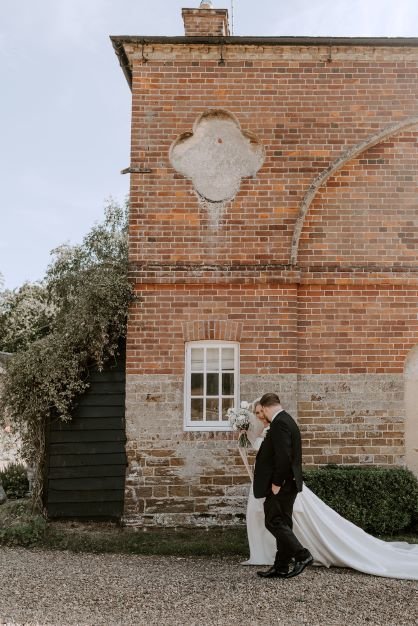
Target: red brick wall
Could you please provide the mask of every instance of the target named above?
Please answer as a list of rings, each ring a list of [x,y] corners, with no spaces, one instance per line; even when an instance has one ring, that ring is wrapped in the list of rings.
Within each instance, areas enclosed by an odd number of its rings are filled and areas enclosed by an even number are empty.
[[[224,36],[229,35],[228,18],[228,12],[224,9],[183,9],[182,12],[186,36],[194,37],[199,36]]]
[[[406,356],[413,345],[417,344],[417,314],[418,290],[416,286],[409,287],[398,285],[337,285],[326,285],[304,286],[299,289],[298,308],[298,327],[299,331],[298,348],[298,368],[300,372],[312,374],[360,374],[365,373],[380,374],[403,373]]]
[[[288,265],[294,224],[302,198],[312,180],[336,158],[346,146],[354,145],[393,121],[415,113],[418,93],[418,67],[415,60],[398,61],[400,51],[385,50],[386,58],[378,61],[370,48],[345,50],[345,59],[326,62],[322,51],[312,51],[313,60],[297,60],[298,50],[292,49],[292,59],[263,60],[263,52],[251,61],[239,60],[239,46],[224,67],[213,60],[196,61],[200,48],[190,59],[150,60],[144,65],[138,59],[134,66],[132,138],[132,162],[151,169],[151,174],[132,174],[130,253],[133,277],[150,282],[149,264],[166,265],[153,274],[156,283],[176,280],[173,265],[187,264],[178,279],[179,297],[156,298],[154,309],[148,302],[143,314],[153,311],[154,319],[183,315],[178,300],[184,301],[184,283],[195,265],[233,266],[236,275],[219,270],[213,281],[236,280],[250,267],[261,277],[269,264]],[[299,261],[300,268],[369,266],[375,270],[411,268],[416,262],[417,224],[416,194],[418,166],[417,133],[407,132],[370,149],[342,169],[321,189],[306,219],[300,244]],[[398,289],[375,293],[359,288],[351,294],[335,285],[331,289],[337,312],[328,293],[310,306],[301,305],[301,325],[309,323],[305,315],[321,316],[325,330],[335,326],[326,338],[319,332],[301,335],[300,368],[305,368],[307,346],[323,364],[314,371],[360,371],[401,371],[406,352],[416,341],[414,317],[415,291]],[[255,179],[244,179],[236,199],[228,204],[220,229],[211,231],[207,213],[196,201],[191,182],[171,168],[167,155],[171,144],[180,133],[190,131],[196,118],[207,108],[224,108],[236,115],[244,129],[254,132],[266,148],[266,161]],[[234,309],[246,308],[239,289],[234,304],[223,288],[206,315],[240,315]],[[129,371],[141,372],[141,333],[137,334],[131,317],[131,346],[135,332],[138,352],[129,362]],[[189,315],[201,315],[200,298],[206,298],[194,289],[190,291]],[[341,354],[333,354],[333,345],[345,344],[347,323],[359,346],[341,348]],[[158,324],[153,333],[148,329],[149,346],[165,343]],[[256,334],[267,343],[276,339],[261,324]],[[352,313],[345,322],[338,311],[345,312],[350,304]],[[262,289],[252,306],[263,303]],[[275,348],[283,350],[283,337]],[[362,277],[357,276],[357,285],[362,285]]]
[[[319,192],[307,216],[299,247],[299,262],[301,266],[335,265],[344,266],[356,265],[360,266],[373,265],[379,268],[408,267],[416,265],[418,245],[418,221],[417,200],[418,178],[418,131],[402,133],[369,149],[341,169]]]
[[[290,264],[292,239],[305,196],[315,180],[347,150],[396,123],[418,114],[418,48],[229,45],[147,44],[145,50],[129,41],[125,47],[133,72],[132,145],[131,167],[148,171],[131,175],[130,269],[137,296],[129,315],[127,366],[128,380],[128,450],[130,462],[126,509],[130,519],[171,510],[196,515],[206,511],[236,510],[235,502],[244,502],[233,486],[248,481],[239,457],[231,453],[231,434],[183,433],[182,383],[184,372],[184,345],[203,323],[207,325],[208,338],[221,339],[226,328],[241,345],[242,397],[284,386],[287,397],[295,396],[308,466],[326,463],[372,463],[394,465],[403,464],[404,440],[402,373],[407,352],[418,342],[417,216],[418,126],[395,134],[346,163],[318,189],[303,224],[296,265]],[[218,228],[213,227],[189,180],[174,170],[168,158],[170,146],[180,134],[190,132],[196,119],[207,109],[223,109],[236,116],[243,130],[253,132],[266,149],[266,160],[255,178],[244,179],[235,198],[227,204]],[[201,444],[207,466],[184,470]],[[222,53],[226,65],[218,64]]]
[[[243,285],[187,285],[175,285],[143,286],[139,289],[140,299],[131,309],[128,360],[128,371],[132,374],[184,374],[184,344],[188,339],[183,326],[197,319],[212,321],[224,320],[238,322],[240,326],[239,340],[241,347],[241,374],[251,374],[255,371],[259,374],[280,373],[285,374],[297,372],[297,290],[295,286],[268,285],[254,288]],[[206,339],[228,339],[219,329]]]
[[[392,122],[417,113],[418,69],[416,61],[373,62],[369,48],[363,52],[364,59],[327,62],[322,59],[297,61],[297,51],[292,49],[294,59],[239,61],[239,49],[225,66],[219,66],[216,60],[198,60],[185,49],[183,54],[191,60],[156,61],[150,55],[146,65],[136,59],[133,70],[132,164],[150,167],[152,174],[132,174],[131,258],[133,262],[215,262],[288,263],[291,237],[300,202],[313,179],[347,147],[355,144]],[[204,210],[197,204],[190,181],[174,171],[167,159],[170,145],[179,134],[190,131],[196,118],[207,108],[223,108],[236,115],[244,130],[254,131],[266,149],[266,160],[255,180],[243,180],[239,194],[226,210],[221,230],[208,234],[208,219]]]

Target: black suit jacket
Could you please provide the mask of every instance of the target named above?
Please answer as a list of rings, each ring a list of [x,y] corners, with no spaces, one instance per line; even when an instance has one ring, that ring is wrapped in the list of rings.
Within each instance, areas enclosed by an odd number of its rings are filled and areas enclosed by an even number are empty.
[[[255,498],[263,498],[270,494],[272,483],[279,486],[283,486],[285,482],[295,479],[297,491],[302,491],[302,456],[300,431],[294,419],[285,411],[281,411],[273,420],[264,440],[261,445],[256,457],[253,488]]]

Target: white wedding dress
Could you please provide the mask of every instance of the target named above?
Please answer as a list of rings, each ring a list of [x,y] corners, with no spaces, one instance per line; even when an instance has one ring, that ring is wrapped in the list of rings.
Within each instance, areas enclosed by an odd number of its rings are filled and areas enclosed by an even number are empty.
[[[418,580],[418,544],[409,544],[405,542],[386,542],[375,538],[341,516],[328,506],[304,484],[303,489],[297,496],[293,511],[293,531],[298,539],[312,554],[316,565],[343,567],[351,568],[372,575],[401,579]],[[263,499],[255,499],[251,483],[247,509],[247,531],[250,550],[250,558],[242,564],[249,565],[273,565],[276,553],[276,543],[274,537],[264,526]],[[261,436],[252,441],[253,448],[258,449],[263,441]]]

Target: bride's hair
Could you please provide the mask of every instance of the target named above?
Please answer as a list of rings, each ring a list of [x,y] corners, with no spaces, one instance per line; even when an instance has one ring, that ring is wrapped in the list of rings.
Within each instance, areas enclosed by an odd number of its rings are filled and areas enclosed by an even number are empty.
[[[258,397],[250,403],[250,407],[249,408],[252,413],[255,413],[255,410],[258,404],[259,406],[261,397]]]
[[[251,413],[249,420],[250,422],[250,426],[247,432],[247,435],[252,445],[254,445],[256,439],[261,436],[264,426],[261,420],[256,417],[255,412],[256,407],[260,404],[260,397],[253,400],[250,404],[249,409]]]

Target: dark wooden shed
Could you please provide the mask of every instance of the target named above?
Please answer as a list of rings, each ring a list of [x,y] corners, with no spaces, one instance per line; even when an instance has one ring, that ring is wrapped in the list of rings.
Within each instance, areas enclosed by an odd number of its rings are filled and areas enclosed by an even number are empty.
[[[102,371],[92,370],[89,376],[90,387],[80,398],[74,411],[72,421],[68,423],[52,420],[47,433],[47,452],[45,476],[44,502],[49,518],[119,520],[123,512],[126,462],[125,443],[125,353]]]

